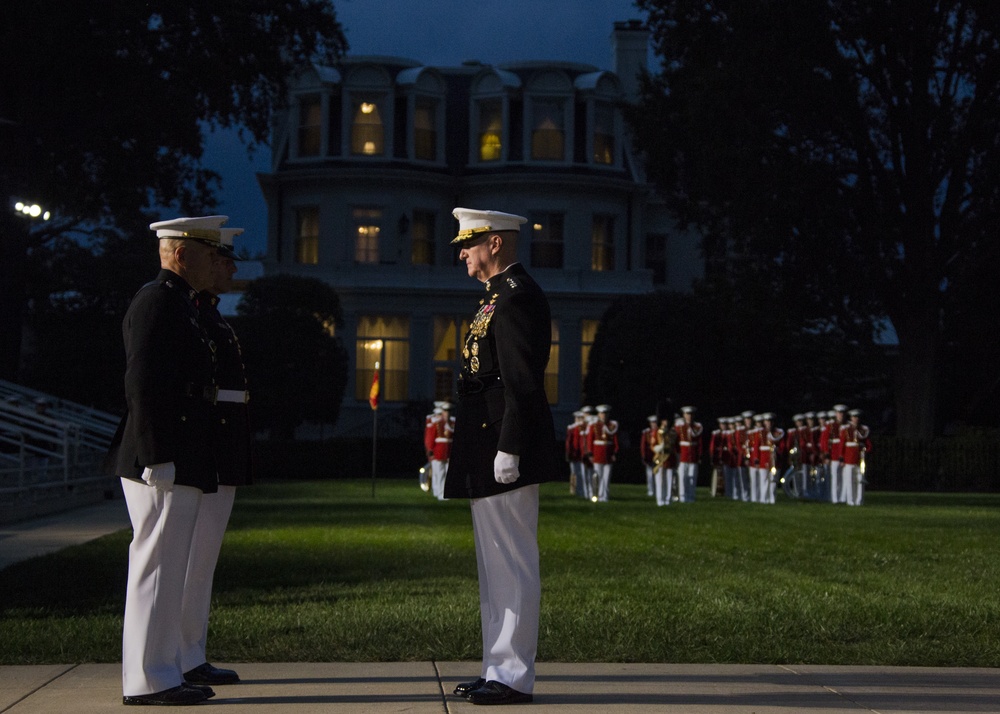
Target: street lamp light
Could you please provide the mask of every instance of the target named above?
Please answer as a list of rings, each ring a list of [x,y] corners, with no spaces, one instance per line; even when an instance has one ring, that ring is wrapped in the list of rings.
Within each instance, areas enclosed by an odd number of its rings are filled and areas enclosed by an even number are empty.
[[[27,204],[21,201],[17,201],[14,206],[15,210],[30,218],[41,218],[46,221],[51,218],[51,212],[47,210],[43,210],[42,207],[37,204]]]

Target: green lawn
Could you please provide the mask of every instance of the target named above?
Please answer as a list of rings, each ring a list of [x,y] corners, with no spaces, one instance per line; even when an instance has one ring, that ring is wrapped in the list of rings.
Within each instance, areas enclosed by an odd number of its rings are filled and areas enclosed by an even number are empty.
[[[540,525],[543,593],[539,659],[554,661],[805,663],[1000,667],[1000,495],[869,494],[862,508],[782,501],[771,507],[699,496],[698,503],[657,508],[641,486],[612,484],[612,503],[593,504],[570,497],[562,483],[542,487]],[[208,653],[212,661],[336,661],[475,660],[481,657],[476,573],[468,502],[438,502],[418,488],[415,480],[379,482],[374,500],[367,480],[263,484],[240,490],[217,573]],[[127,531],[0,571],[0,664],[118,661],[129,535]]]

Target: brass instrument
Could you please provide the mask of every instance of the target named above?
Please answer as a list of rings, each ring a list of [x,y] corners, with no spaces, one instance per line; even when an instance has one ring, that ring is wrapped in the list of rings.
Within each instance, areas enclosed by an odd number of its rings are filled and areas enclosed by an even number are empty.
[[[676,449],[676,443],[678,438],[676,433],[669,425],[665,424],[656,430],[662,448],[659,452],[654,452],[654,469],[659,470],[666,464]]]
[[[430,491],[431,486],[430,482],[431,476],[431,467],[430,463],[428,463],[419,469],[419,486],[422,491],[426,492]]]

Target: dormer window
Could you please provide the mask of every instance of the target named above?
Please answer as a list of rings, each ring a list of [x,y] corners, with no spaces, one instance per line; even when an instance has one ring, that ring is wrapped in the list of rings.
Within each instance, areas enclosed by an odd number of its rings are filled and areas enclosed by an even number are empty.
[[[300,99],[299,104],[298,151],[298,157],[315,157],[321,155],[322,135],[322,106],[320,97],[316,95],[311,95]]]
[[[433,100],[421,98],[417,100],[414,115],[414,155],[416,159],[432,161],[437,160],[437,103]]]
[[[615,163],[615,153],[614,110],[611,104],[603,102],[597,102],[594,107],[594,124],[592,140],[593,150],[593,163],[611,165]]]
[[[561,161],[565,159],[565,121],[564,102],[560,100],[546,99],[533,101],[532,109],[531,158],[535,160],[546,160]]]
[[[351,130],[351,155],[370,156],[383,156],[385,151],[385,132],[381,109],[376,101],[372,99],[356,99],[353,103],[353,114]]]
[[[503,116],[501,99],[490,99],[479,102],[479,160],[484,162],[501,160],[502,156]]]

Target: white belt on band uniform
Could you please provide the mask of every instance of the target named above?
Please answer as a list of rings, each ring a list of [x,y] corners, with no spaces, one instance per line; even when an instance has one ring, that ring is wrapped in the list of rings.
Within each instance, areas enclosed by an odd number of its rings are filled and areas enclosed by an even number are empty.
[[[594,443],[596,445],[606,445],[610,442],[606,441],[595,440]]]
[[[846,441],[845,446],[851,447],[855,447],[858,446],[858,442],[847,442]]]
[[[768,446],[761,446],[758,448],[762,451],[768,451],[772,450],[772,447]]]
[[[440,443],[451,443],[453,439],[447,438],[437,437],[436,439],[435,437],[435,442]]]
[[[681,441],[678,443],[682,446],[690,446],[692,442],[688,441]]]
[[[216,401],[219,402],[248,403],[249,399],[249,392],[245,390],[237,390],[219,389],[217,394]]]

